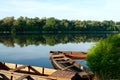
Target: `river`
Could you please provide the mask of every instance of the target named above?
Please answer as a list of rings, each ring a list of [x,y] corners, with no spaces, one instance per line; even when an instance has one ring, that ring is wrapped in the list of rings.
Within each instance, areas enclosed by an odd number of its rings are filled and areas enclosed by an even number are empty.
[[[98,41],[106,38],[108,36],[113,34],[26,34],[28,35],[22,34],[0,34],[0,62],[7,62],[11,63],[24,64],[37,66],[49,68],[53,68],[53,65],[51,63],[49,53],[51,51],[75,51],[84,52],[88,52],[90,48],[95,45]],[[86,66],[86,61],[84,60],[75,60],[81,63]],[[104,78],[104,80],[107,80],[106,75],[104,75],[103,74],[104,73],[100,73],[100,76],[103,75],[103,76],[100,78]],[[111,79],[119,80],[119,78],[118,74],[117,76],[113,76]],[[119,70],[116,72],[113,71],[115,75],[116,74],[119,73]],[[111,72],[110,74],[112,74]]]
[[[54,68],[53,67],[49,59],[49,53],[51,50],[55,51],[77,51],[88,52],[91,47],[97,42],[102,39],[106,38],[107,36],[107,34],[74,34],[26,34],[0,34],[0,61],[3,62],[8,62],[12,63],[25,64],[44,67],[50,68]]]
[[[2,44],[0,44],[0,61],[3,62],[17,63],[21,64],[25,64],[44,67],[50,68],[54,68],[53,67],[49,59],[49,53],[51,50],[64,51],[78,51],[87,52],[94,44],[94,42],[82,42],[80,43],[74,43],[60,44],[62,43],[53,46],[47,45],[37,45],[39,46],[32,45],[21,47],[19,45],[15,44],[15,47],[9,47]]]

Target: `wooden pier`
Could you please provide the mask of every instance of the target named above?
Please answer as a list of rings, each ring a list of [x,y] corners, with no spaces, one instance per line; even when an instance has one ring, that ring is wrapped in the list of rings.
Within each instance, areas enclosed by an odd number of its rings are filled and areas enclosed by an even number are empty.
[[[0,80],[77,80],[76,77],[77,79],[76,73],[68,71],[59,70],[46,68],[34,66],[27,65],[17,64],[10,63],[0,62]],[[64,76],[60,75],[61,72]]]

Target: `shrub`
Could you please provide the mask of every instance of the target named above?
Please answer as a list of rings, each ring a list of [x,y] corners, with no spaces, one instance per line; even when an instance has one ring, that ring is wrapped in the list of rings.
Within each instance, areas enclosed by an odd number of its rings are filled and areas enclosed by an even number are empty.
[[[87,57],[87,63],[91,70],[97,73],[100,77],[108,79],[113,78],[111,79],[116,78],[120,78],[119,75],[120,77],[120,34],[118,34],[114,36],[109,36],[109,37],[105,39],[100,41],[94,46],[89,50]]]

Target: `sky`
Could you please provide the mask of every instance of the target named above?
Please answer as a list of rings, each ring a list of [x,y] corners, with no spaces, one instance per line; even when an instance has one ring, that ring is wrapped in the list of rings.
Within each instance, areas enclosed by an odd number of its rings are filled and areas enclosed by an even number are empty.
[[[78,20],[98,20],[100,21],[105,20],[109,20],[120,21],[120,0],[1,0],[0,3],[0,19],[5,18],[3,17],[7,17],[14,16],[16,18],[20,17],[20,16],[32,18],[37,17],[41,18],[46,17],[46,18],[50,17],[54,17],[58,19]]]

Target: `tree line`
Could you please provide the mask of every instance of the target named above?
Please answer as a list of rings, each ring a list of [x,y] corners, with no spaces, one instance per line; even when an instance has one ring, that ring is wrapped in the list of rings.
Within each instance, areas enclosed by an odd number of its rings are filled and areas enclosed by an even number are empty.
[[[120,31],[120,22],[115,22],[111,20],[109,21],[106,20],[102,21],[93,21],[89,20],[85,21],[75,20],[70,20],[64,19],[60,20],[53,17],[47,18],[37,18],[39,17],[32,18],[24,17],[20,16],[20,17],[16,19],[12,16],[13,17],[6,17],[2,19],[0,19],[0,30],[1,34],[3,32],[15,33],[22,32],[51,32],[49,31],[58,32],[74,31],[78,32],[76,31],[80,32],[78,31]]]

